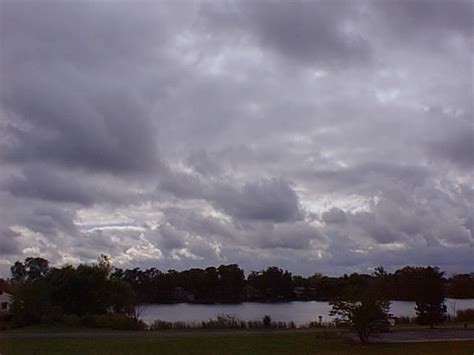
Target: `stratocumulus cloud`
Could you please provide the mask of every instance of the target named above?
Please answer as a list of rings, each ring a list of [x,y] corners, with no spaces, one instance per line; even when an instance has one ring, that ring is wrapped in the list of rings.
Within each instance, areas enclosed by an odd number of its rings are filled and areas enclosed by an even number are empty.
[[[238,262],[246,271],[276,264],[298,273],[367,271],[380,263],[391,269],[406,264],[435,264],[451,273],[473,271],[474,233],[474,138],[472,70],[473,46],[473,6],[471,0],[359,1],[342,0],[298,1],[124,1],[117,3],[98,1],[1,1],[0,172],[0,271],[5,277],[11,262],[29,256],[42,256],[57,264],[94,260],[100,252],[109,254],[118,266],[155,266],[165,269]]]

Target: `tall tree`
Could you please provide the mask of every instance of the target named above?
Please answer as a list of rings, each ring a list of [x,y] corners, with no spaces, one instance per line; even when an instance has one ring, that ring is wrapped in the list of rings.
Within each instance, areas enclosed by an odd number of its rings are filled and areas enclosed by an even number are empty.
[[[11,280],[16,283],[20,284],[24,282],[26,282],[25,281],[27,277],[27,270],[25,266],[22,262],[18,261],[16,261],[10,268],[11,276]]]
[[[243,289],[245,282],[244,271],[239,268],[237,264],[231,264],[229,265],[223,265],[219,266],[217,270],[218,274],[218,284],[219,292],[221,300],[228,302],[236,302],[240,301],[242,294]]]
[[[330,316],[337,316],[337,320],[344,325],[351,327],[357,334],[361,343],[367,343],[369,339],[369,335],[375,331],[376,327],[379,322],[388,322],[390,303],[376,288],[371,287],[346,290],[345,296],[339,300],[330,302],[331,307]]]
[[[415,311],[417,315],[417,321],[419,324],[430,325],[431,329],[436,324],[441,323],[445,318],[445,314],[447,309],[444,301],[443,272],[440,272],[438,268],[426,267],[419,270]]]

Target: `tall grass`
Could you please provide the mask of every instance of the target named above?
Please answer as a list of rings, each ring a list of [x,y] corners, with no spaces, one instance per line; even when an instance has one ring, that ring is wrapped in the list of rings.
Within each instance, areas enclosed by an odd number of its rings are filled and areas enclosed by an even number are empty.
[[[293,322],[272,321],[268,315],[264,316],[261,320],[255,320],[249,321],[241,320],[232,315],[226,314],[220,314],[215,317],[217,318],[212,318],[207,321],[197,322],[170,322],[161,320],[157,320],[148,326],[150,330],[186,329],[263,329],[267,328],[276,329],[293,329],[297,328],[295,323]]]

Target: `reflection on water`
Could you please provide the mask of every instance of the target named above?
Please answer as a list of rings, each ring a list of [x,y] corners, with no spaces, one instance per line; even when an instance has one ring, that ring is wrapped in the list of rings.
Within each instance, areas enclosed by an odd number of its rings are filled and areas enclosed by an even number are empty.
[[[141,317],[145,322],[151,322],[158,319],[168,321],[174,321],[197,322],[214,318],[219,314],[231,314],[242,320],[261,320],[264,315],[269,314],[274,321],[283,321],[287,322],[292,321],[299,325],[318,320],[318,316],[322,316],[324,321],[330,321],[331,317],[328,314],[330,307],[328,302],[310,301],[306,302],[296,301],[285,303],[259,303],[249,302],[238,304],[213,304],[209,305],[181,303],[179,304],[167,304],[145,305],[142,312]],[[391,301],[391,313],[395,316],[415,316],[414,306],[415,302],[395,301]],[[474,299],[446,299],[447,308],[449,313],[453,314],[460,309],[474,308]]]

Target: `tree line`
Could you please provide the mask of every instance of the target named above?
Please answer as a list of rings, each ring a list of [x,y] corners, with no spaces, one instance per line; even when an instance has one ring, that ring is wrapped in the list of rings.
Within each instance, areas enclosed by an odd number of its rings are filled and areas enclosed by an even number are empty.
[[[288,271],[273,266],[260,271],[251,271],[246,278],[244,272],[237,264],[216,266],[203,269],[195,268],[182,271],[171,270],[164,272],[154,268],[142,270],[138,268],[124,270],[119,268],[113,270],[111,278],[121,280],[131,285],[137,294],[139,301],[143,303],[169,303],[182,301],[204,303],[254,301],[273,301],[314,300],[327,301],[336,299],[342,295],[349,289],[367,287],[376,276],[372,275],[355,273],[338,277],[330,277],[317,273],[308,277],[293,275]],[[391,300],[397,300],[416,301],[419,287],[426,277],[423,267],[407,266],[392,273],[384,273],[380,286]],[[459,274],[448,278],[442,277],[443,292],[446,297],[459,298],[474,298],[474,274]]]
[[[320,300],[333,301],[339,299],[350,291],[376,287],[383,295],[385,299],[420,301],[424,296],[429,301],[429,296],[437,293],[437,297],[474,298],[474,274],[460,274],[447,278],[436,268],[407,266],[392,273],[388,273],[382,268],[377,268],[372,275],[355,273],[338,277],[330,277],[317,273],[308,277],[293,275],[288,271],[277,267],[272,267],[259,271],[252,271],[246,277],[243,269],[236,264],[224,265],[202,269],[194,268],[182,271],[170,270],[165,272],[154,268],[143,269],[137,268],[129,269],[113,268],[107,256],[101,256],[97,263],[74,266],[51,267],[47,259],[39,258],[26,258],[23,262],[17,261],[11,268],[11,277],[5,283],[14,295],[13,309],[15,316],[24,323],[44,322],[51,318],[67,314],[82,316],[94,314],[121,314],[134,317],[137,304],[150,303],[192,302],[199,303],[235,303],[245,301],[263,301]]]

